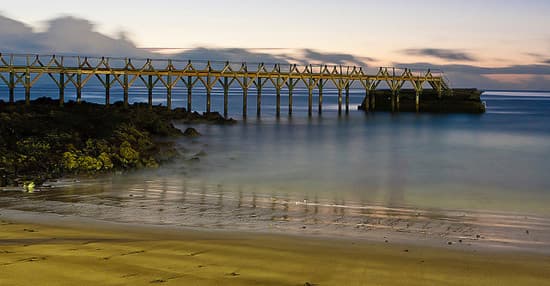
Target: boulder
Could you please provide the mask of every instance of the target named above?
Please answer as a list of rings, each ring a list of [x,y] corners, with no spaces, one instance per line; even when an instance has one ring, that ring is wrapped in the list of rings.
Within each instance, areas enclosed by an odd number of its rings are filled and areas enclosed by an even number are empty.
[[[198,137],[202,135],[195,129],[191,127],[189,127],[184,131],[183,135],[187,137]]]

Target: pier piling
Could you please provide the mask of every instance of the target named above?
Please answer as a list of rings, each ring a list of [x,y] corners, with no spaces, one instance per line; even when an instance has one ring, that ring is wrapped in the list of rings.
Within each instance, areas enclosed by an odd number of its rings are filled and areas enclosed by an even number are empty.
[[[347,83],[345,89],[345,97],[346,103],[345,101],[346,107],[346,114],[350,113],[349,112],[350,102],[350,85],[351,84]]]
[[[228,106],[229,88],[229,82],[228,77],[224,77],[223,83],[224,95],[224,117],[227,118],[228,116]]]
[[[9,102],[13,104],[15,101],[15,80],[14,82],[15,77],[15,73],[12,71],[10,71],[9,76],[9,85],[8,83],[9,91]]]
[[[107,107],[110,106],[110,95],[111,83],[111,79],[110,74],[106,74],[105,77],[105,103]]]
[[[58,85],[59,91],[59,106],[63,106],[64,105],[65,97],[65,75],[64,73],[60,73],[59,76],[59,81]]]

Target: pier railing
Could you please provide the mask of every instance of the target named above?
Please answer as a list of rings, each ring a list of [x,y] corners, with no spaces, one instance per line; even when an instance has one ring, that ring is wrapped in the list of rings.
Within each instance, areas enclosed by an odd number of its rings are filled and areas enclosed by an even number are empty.
[[[261,113],[262,88],[270,86],[276,90],[276,114],[280,115],[282,89],[288,90],[288,112],[292,114],[293,102],[292,98],[294,89],[299,85],[308,88],[308,112],[311,116],[313,109],[313,91],[318,90],[318,107],[321,114],[323,107],[323,90],[327,85],[331,85],[338,90],[338,112],[341,113],[345,104],[346,113],[350,110],[349,89],[352,84],[359,85],[365,90],[365,102],[368,110],[374,110],[375,104],[372,92],[384,82],[392,93],[392,110],[399,110],[399,91],[408,83],[416,92],[416,103],[418,108],[419,98],[426,84],[437,92],[439,97],[450,93],[450,88],[442,72],[433,70],[415,71],[407,68],[381,67],[369,73],[365,67],[334,65],[313,65],[250,63],[240,63],[213,61],[100,57],[19,54],[0,54],[0,84],[5,84],[9,90],[9,102],[15,102],[15,88],[19,85],[25,88],[25,103],[30,104],[31,87],[42,77],[49,77],[59,90],[59,104],[63,106],[65,99],[65,88],[72,84],[76,90],[76,101],[81,102],[83,88],[92,78],[96,78],[105,89],[105,104],[110,105],[110,90],[118,84],[123,90],[123,103],[127,107],[129,99],[129,91],[136,82],[144,83],[148,91],[148,105],[153,106],[153,88],[158,87],[166,88],[166,104],[168,109],[172,109],[172,90],[177,86],[187,87],[187,109],[191,111],[194,88],[201,86],[206,90],[206,112],[211,112],[211,95],[214,87],[222,87],[224,92],[224,115],[227,116],[229,90],[232,85],[242,88],[243,104],[243,116],[247,114],[247,97],[250,88],[255,88],[257,95],[257,115]]]

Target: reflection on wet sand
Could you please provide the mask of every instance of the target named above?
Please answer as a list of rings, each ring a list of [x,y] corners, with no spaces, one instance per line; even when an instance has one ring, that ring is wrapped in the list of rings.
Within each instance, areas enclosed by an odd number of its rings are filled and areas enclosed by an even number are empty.
[[[410,208],[396,204],[385,206],[338,196],[330,198],[319,195],[311,196],[276,192],[269,194],[247,189],[239,185],[235,190],[219,184],[210,185],[206,182],[163,177],[156,180],[149,179],[139,183],[135,180],[85,181],[38,193],[4,193],[0,195],[0,207],[4,208],[90,217],[110,221],[218,229],[283,233],[377,239],[383,241],[406,237],[414,239],[435,239],[453,244],[470,245],[487,245],[528,248],[550,252],[550,219],[543,217],[506,214],[478,211],[462,211]]]

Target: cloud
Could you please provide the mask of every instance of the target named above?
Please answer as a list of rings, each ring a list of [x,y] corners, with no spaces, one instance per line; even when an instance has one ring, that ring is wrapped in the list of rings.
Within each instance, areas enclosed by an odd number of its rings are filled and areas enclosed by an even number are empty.
[[[115,38],[107,36],[95,31],[94,24],[87,20],[70,17],[63,17],[54,19],[47,22],[47,29],[43,32],[35,32],[28,26],[21,22],[16,21],[0,15],[0,38],[2,38],[0,45],[1,52],[28,53],[61,54],[105,55],[112,56],[148,56],[151,54],[138,48],[134,44],[125,37]]]
[[[0,15],[0,38],[2,39],[0,42],[0,47],[2,52],[26,52],[32,50],[38,50],[42,48],[42,45],[38,44],[34,38],[35,34],[32,29],[32,28],[21,22]]]
[[[396,66],[410,68],[414,70],[424,70],[428,69],[444,71],[445,75],[450,79],[452,87],[472,87],[484,89],[519,89],[542,90],[550,90],[550,84],[549,78],[550,72],[550,65],[519,65],[504,67],[482,67],[470,65],[459,65],[455,64],[439,65],[435,65],[424,62],[418,63],[397,63]]]
[[[301,60],[305,63],[309,63],[313,64],[318,63],[324,64],[343,65],[347,65],[364,66],[368,62],[374,61],[374,59],[366,57],[359,57],[351,54],[337,53],[324,53],[310,49],[302,49],[302,58]]]
[[[458,50],[446,49],[425,48],[421,49],[407,49],[402,51],[404,54],[416,56],[425,56],[437,58],[445,60],[456,61],[476,61],[475,57],[465,52]]]
[[[296,50],[289,54],[271,54],[258,49],[228,48],[213,48],[201,47],[190,49],[180,53],[168,55],[156,53],[139,48],[122,33],[117,37],[107,36],[96,31],[94,24],[87,20],[71,17],[63,17],[50,20],[45,31],[36,33],[29,25],[0,15],[0,52],[5,53],[69,54],[73,55],[108,56],[151,58],[164,58],[205,60],[258,63],[318,63],[342,65],[357,65],[364,66],[375,59],[342,53],[326,53],[311,49]],[[425,69],[430,68],[443,70],[450,80],[453,87],[475,87],[485,89],[541,89],[550,90],[550,59],[540,56],[540,64],[530,65],[518,65],[506,67],[494,68],[481,67],[467,64],[449,64],[437,66],[426,62],[398,63],[394,66],[416,69]],[[462,61],[474,61],[474,57],[459,50],[429,49],[410,49],[402,52],[409,54],[442,58],[447,60]]]
[[[284,57],[265,53],[252,52],[250,50],[238,48],[214,48],[198,47],[176,54],[169,56],[172,58],[191,60],[205,60],[220,61],[243,62],[245,61],[251,63],[288,63],[288,59]]]

